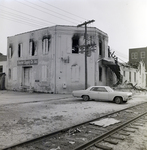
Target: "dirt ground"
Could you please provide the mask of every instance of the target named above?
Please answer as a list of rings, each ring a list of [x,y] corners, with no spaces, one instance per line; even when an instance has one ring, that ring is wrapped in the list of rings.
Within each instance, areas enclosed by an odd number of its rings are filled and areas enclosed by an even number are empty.
[[[91,101],[85,102],[80,99],[75,99],[68,95],[68,99],[66,95],[41,95],[29,94],[9,93],[0,93],[0,147],[1,149],[8,146],[40,136],[49,133],[54,132],[67,127],[75,125],[82,122],[90,120],[103,115],[110,112],[115,111],[129,107],[147,101],[146,94],[139,94],[135,95],[133,99],[129,101],[125,104],[118,105],[114,103],[110,102],[102,101]],[[129,147],[128,148],[125,142],[124,146],[122,141],[122,149],[129,150],[145,150],[147,149],[146,140],[147,134],[147,130],[146,126],[139,129],[136,133],[135,139],[129,135],[128,142]],[[132,149],[131,146],[135,146]],[[119,147],[117,150],[121,150]]]

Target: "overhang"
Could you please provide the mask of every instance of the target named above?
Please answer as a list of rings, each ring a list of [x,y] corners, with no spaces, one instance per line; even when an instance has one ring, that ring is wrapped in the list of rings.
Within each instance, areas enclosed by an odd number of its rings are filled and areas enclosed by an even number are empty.
[[[120,68],[118,64],[117,64],[112,61],[104,59],[102,59],[102,64],[108,67],[116,74],[117,78],[121,83],[122,81],[122,77],[121,79],[122,76],[120,72]]]

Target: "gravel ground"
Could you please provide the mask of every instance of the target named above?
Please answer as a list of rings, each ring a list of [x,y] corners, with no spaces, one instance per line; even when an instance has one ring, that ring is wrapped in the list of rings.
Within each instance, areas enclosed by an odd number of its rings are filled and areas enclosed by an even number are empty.
[[[71,95],[68,95],[68,99],[66,95],[58,95],[40,94],[30,94],[14,92],[4,92],[0,94],[0,148],[11,145],[27,140],[49,133],[71,126],[90,120],[110,112],[115,111],[147,101],[146,94],[139,94],[135,95],[133,99],[128,102],[129,103],[118,105],[112,102],[96,101],[91,101],[85,102],[80,99],[71,98]],[[147,134],[144,129],[142,132],[146,134],[142,137],[146,139]],[[60,97],[65,99],[58,100]],[[144,140],[139,138],[142,142]],[[145,150],[144,148],[140,150]],[[138,146],[138,144],[135,145]],[[134,150],[136,149],[131,149]]]

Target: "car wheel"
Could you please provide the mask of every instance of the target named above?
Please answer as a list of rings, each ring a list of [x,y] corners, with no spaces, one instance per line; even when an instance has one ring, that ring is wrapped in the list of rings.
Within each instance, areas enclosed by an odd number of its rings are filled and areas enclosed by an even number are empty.
[[[84,101],[88,101],[90,99],[88,95],[83,95],[82,97]]]
[[[121,104],[123,102],[122,97],[115,97],[115,99],[114,100],[116,104]]]

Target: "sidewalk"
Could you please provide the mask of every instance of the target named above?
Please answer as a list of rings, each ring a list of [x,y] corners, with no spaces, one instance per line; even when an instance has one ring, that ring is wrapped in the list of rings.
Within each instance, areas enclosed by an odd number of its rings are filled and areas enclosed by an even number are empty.
[[[72,98],[74,97],[70,94],[52,94],[40,93],[36,93],[20,92],[14,91],[0,90],[0,105],[14,103],[35,102],[40,101],[55,100],[70,98]]]

